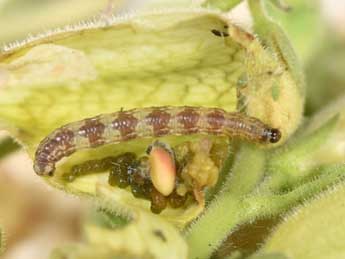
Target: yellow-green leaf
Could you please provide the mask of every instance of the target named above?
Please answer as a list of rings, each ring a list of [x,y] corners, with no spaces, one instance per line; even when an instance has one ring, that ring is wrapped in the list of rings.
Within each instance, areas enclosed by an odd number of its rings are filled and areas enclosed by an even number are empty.
[[[333,259],[344,258],[345,252],[343,241],[345,237],[344,221],[345,211],[344,201],[345,187],[342,185],[324,194],[305,206],[303,206],[287,217],[268,240],[262,250],[265,252],[283,252],[288,258],[301,259],[307,259],[311,258],[316,259],[326,258]]]
[[[22,39],[26,37],[30,34],[37,33],[43,29],[41,28],[49,28],[53,26],[61,26],[75,22],[104,13],[110,8],[107,5],[111,2],[107,0],[100,0],[96,1],[92,0],[62,0],[58,1],[42,0],[0,0],[0,26],[1,30],[0,41],[0,45],[6,42]],[[117,3],[122,1],[116,0]],[[115,10],[117,6],[114,5]]]
[[[128,211],[128,207],[134,206],[141,206],[140,202],[135,203],[134,199],[130,199],[128,194],[124,193],[120,195],[108,188],[103,186],[98,186],[98,194],[102,201],[101,207],[105,207],[108,211],[111,206],[105,204],[107,203],[120,204],[123,202],[128,202],[125,207],[127,208],[125,213],[130,222],[124,225],[114,228],[103,226],[92,221],[87,222],[84,226],[84,243],[61,248],[55,251],[52,258],[64,258],[63,255],[68,255],[68,258],[82,259],[91,258],[112,258],[116,256],[127,256],[130,258],[157,258],[180,259],[187,258],[187,245],[177,229],[163,218],[154,214],[135,209]],[[117,213],[121,210],[117,209]]]
[[[220,14],[200,11],[170,11],[136,16],[128,18],[119,18],[106,22],[100,21],[49,32],[38,37],[30,38],[23,42],[6,46],[0,57],[0,119],[9,127],[19,129],[17,136],[27,144],[32,152],[41,138],[57,127],[65,123],[102,113],[115,111],[121,108],[167,105],[192,105],[217,106],[232,111],[236,106],[236,87],[238,79],[243,73],[247,73],[247,87],[240,92],[246,100],[244,105],[249,104],[247,112],[282,130],[284,139],[296,128],[300,117],[301,109],[299,105],[286,105],[286,99],[296,99],[296,93],[291,80],[272,56],[267,53],[257,40],[248,33],[233,25]],[[224,25],[230,26],[228,30],[230,37],[217,37],[211,31],[215,29],[225,31]],[[278,82],[281,86],[279,97],[271,95],[271,90]]]
[[[325,39],[326,25],[322,15],[319,1],[307,0],[290,0],[285,2],[292,8],[285,12],[277,8],[267,4],[268,11],[287,33],[299,57],[304,64],[312,57],[320,46],[324,43]],[[308,33],[304,32],[308,31]]]
[[[344,111],[345,103],[345,96],[342,96],[327,106],[322,109],[311,118],[310,122],[304,131],[306,135],[311,132],[331,118],[338,115],[339,118],[336,124],[332,133],[329,137],[326,143],[316,151],[314,152],[313,159],[315,165],[325,164],[340,163],[345,161],[344,157],[345,153],[343,147],[345,143],[345,115]]]
[[[222,107],[229,110],[234,110],[236,106],[236,90],[235,85],[237,78],[245,69],[243,61],[245,48],[238,43],[243,32],[233,26],[234,38],[225,39],[217,37],[211,33],[212,29],[223,30],[227,22],[222,16],[204,11],[195,11],[173,12],[169,11],[126,18],[117,18],[108,25],[101,22],[89,23],[57,32],[52,32],[30,42],[25,42],[20,46],[8,46],[0,57],[0,119],[7,125],[20,130],[17,136],[27,144],[32,154],[39,141],[53,129],[66,123],[103,113],[137,107],[167,105],[197,105]]]
[[[104,113],[108,113],[124,109],[152,106],[173,105],[185,105],[219,107],[233,112],[238,108],[272,126],[280,129],[283,137],[281,143],[295,130],[301,117],[303,100],[294,81],[288,71],[285,71],[279,59],[261,45],[260,40],[232,23],[221,13],[200,9],[166,10],[113,18],[106,20],[93,21],[48,32],[4,47],[0,55],[0,123],[24,144],[32,157],[40,141],[54,129],[67,123]],[[70,182],[60,177],[70,169],[73,163],[96,159],[129,151],[143,150],[151,142],[146,140],[117,145],[111,145],[77,152],[68,159],[58,163],[55,177],[47,177],[47,181],[57,187],[79,195],[98,196],[97,188],[110,187],[107,183],[107,172],[82,176]],[[111,195],[120,199],[117,203],[108,205],[113,210],[148,210],[148,201],[133,198],[132,194],[118,188],[111,188]],[[202,204],[189,206],[183,209],[166,210],[161,214],[181,228],[202,211]],[[173,140],[175,144],[185,139]],[[236,89],[240,83],[242,88]]]

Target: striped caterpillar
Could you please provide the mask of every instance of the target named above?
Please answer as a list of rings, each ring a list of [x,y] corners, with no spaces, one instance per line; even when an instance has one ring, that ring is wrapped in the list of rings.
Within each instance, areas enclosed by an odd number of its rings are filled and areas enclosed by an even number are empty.
[[[119,143],[135,139],[150,137],[159,137],[169,135],[177,135],[202,134],[219,135],[231,137],[239,137],[257,143],[275,143],[280,140],[281,134],[278,129],[271,128],[257,119],[237,112],[227,112],[221,109],[217,108],[191,107],[187,106],[177,107],[165,106],[159,107],[143,108],[104,114],[98,116],[67,124],[55,130],[49,135],[41,141],[35,154],[34,167],[35,172],[39,175],[53,175],[55,168],[55,164],[64,157],[68,156],[80,149],[93,148],[102,145],[113,143]]]

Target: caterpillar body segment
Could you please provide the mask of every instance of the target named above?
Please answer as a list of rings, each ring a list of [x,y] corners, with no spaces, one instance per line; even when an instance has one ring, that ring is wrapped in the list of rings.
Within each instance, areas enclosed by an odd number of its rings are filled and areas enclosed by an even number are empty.
[[[281,133],[278,129],[272,128],[255,118],[236,112],[227,112],[218,108],[195,107],[187,106],[176,107],[170,106],[159,107],[141,108],[105,114],[67,124],[55,130],[44,139],[39,145],[35,154],[34,167],[35,172],[39,175],[53,175],[55,168],[55,164],[64,157],[68,156],[79,150],[87,148],[92,148],[111,143],[115,144],[135,139],[151,137],[160,137],[170,135],[182,135],[199,134],[218,135],[232,137],[238,137],[256,143],[277,143],[281,137]]]

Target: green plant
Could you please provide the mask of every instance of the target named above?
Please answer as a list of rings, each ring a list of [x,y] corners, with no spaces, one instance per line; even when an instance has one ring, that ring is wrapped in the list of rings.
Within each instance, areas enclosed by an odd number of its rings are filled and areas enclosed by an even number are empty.
[[[100,209],[84,223],[84,242],[60,248],[53,252],[52,258],[211,258],[225,239],[239,228],[259,220],[282,218],[287,221],[275,230],[262,248],[252,251],[234,248],[228,258],[307,258],[307,251],[300,242],[283,243],[298,234],[298,229],[308,221],[310,225],[303,234],[306,238],[322,233],[327,243],[318,242],[318,248],[309,243],[308,248],[323,251],[312,256],[319,258],[330,252],[338,259],[345,248],[326,246],[334,237],[327,231],[331,231],[340,238],[343,232],[333,226],[344,213],[341,203],[331,202],[342,195],[344,172],[342,142],[344,138],[344,97],[303,121],[305,86],[302,70],[285,32],[266,14],[266,2],[272,2],[281,7],[280,1],[248,0],[255,35],[235,25],[222,13],[208,8],[230,9],[242,1],[209,1],[200,9],[181,8],[142,13],[121,19],[116,17],[49,32],[39,37],[6,46],[0,54],[0,116],[3,127],[19,140],[32,157],[40,140],[55,128],[72,121],[124,108],[169,105],[215,106],[231,111],[240,110],[282,131],[282,139],[273,149],[235,140],[230,142],[230,152],[223,152],[219,157],[225,161],[215,187],[204,190],[206,197],[178,209],[168,208],[159,215],[152,214],[149,209],[150,203],[146,200],[136,198],[126,189],[115,188],[107,183],[108,172],[90,172],[75,177],[72,181],[64,176],[77,164],[129,151],[141,154],[153,140],[136,141],[90,149],[80,150],[58,165],[53,176],[43,176],[47,183],[66,192],[90,199]],[[328,210],[337,210],[337,221],[327,220],[328,227],[319,229],[317,217],[314,222],[304,215],[323,213]],[[164,142],[175,147],[187,142],[200,141],[192,136],[162,138]],[[284,229],[289,223],[296,230],[291,237]],[[291,209],[300,206],[296,216],[292,216]]]

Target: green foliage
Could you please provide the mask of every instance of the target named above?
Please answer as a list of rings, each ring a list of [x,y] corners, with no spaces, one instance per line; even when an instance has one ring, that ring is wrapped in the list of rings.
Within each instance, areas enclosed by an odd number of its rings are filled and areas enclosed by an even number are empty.
[[[338,38],[333,31],[331,31],[324,37],[327,39],[319,49],[317,53],[309,61],[306,65],[306,75],[308,83],[307,92],[308,92],[306,102],[306,113],[311,115],[319,110],[320,108],[330,104],[341,95],[343,95],[345,91],[345,75],[343,72],[345,69],[345,48],[344,39]]]
[[[6,137],[0,140],[0,159],[1,159],[13,152],[17,151],[21,147],[14,139],[9,137]]]
[[[87,220],[98,226],[111,229],[115,229],[123,227],[127,225],[127,224],[131,221],[127,219],[118,215],[112,213],[104,209],[98,209],[96,210],[91,210],[87,218]]]
[[[258,180],[262,177],[263,169],[260,165],[265,160],[262,151],[252,146],[243,146],[237,157],[235,159],[232,173],[230,177],[222,188],[221,193],[216,197],[215,197],[202,216],[195,222],[194,222],[186,232],[186,238],[189,245],[189,258],[208,258],[216,248],[220,245],[223,240],[237,225],[247,221],[249,219],[246,211],[243,210],[242,199],[242,195],[253,189]],[[247,170],[248,158],[255,160],[251,164],[251,170]],[[242,176],[244,172],[245,176],[248,172],[251,175],[243,179]],[[255,162],[259,165],[257,167]]]
[[[118,18],[81,25],[48,33],[43,36],[5,47],[0,57],[0,73],[2,85],[0,99],[0,117],[4,126],[16,137],[22,141],[32,157],[40,140],[56,128],[66,123],[101,114],[136,107],[170,105],[186,105],[218,107],[231,111],[236,109],[237,96],[236,89],[238,80],[245,73],[248,79],[247,87],[242,89],[240,95],[249,101],[244,107],[250,115],[258,117],[269,124],[281,129],[285,140],[298,125],[301,114],[301,100],[295,83],[290,80],[289,72],[277,73],[273,71],[281,71],[281,64],[253,36],[234,25],[219,13],[203,10],[195,11],[186,9],[181,11],[167,10],[159,12],[139,14],[124,20]],[[140,154],[152,140],[142,141],[78,151],[66,161],[58,166],[54,176],[46,179],[53,186],[78,195],[96,197],[96,200],[102,203],[98,190],[108,184],[104,181],[107,176],[107,172],[86,175],[71,182],[61,177],[65,173],[70,171],[72,165],[88,160],[130,151]],[[136,199],[128,192],[114,188],[112,195],[117,196],[118,202],[105,204],[111,209],[125,215],[131,210],[149,210],[149,202]],[[202,210],[201,206],[191,206],[186,210],[172,210],[162,215],[180,228],[198,215]],[[282,83],[279,96],[273,99],[269,87]],[[215,29],[223,31],[227,30],[229,37],[224,38],[215,36],[211,31]],[[273,109],[282,110],[292,115],[287,118],[278,112],[272,116],[269,106]],[[294,103],[287,100],[295,95]],[[180,139],[168,142],[185,141],[185,137]]]
[[[195,12],[191,11],[175,12],[170,11],[165,14],[146,14],[123,21],[121,19],[110,21],[113,25],[108,26],[100,20],[93,25],[77,26],[70,32],[53,33],[31,43],[29,48],[16,48],[3,52],[0,58],[0,76],[2,85],[0,99],[0,117],[5,126],[28,146],[31,155],[41,139],[54,129],[66,123],[103,113],[109,113],[117,110],[148,106],[173,105],[200,105],[221,107],[233,111],[236,105],[236,90],[235,85],[237,78],[245,68],[241,62],[245,49],[239,44],[240,38],[233,32],[234,38],[224,39],[215,36],[211,33],[211,29],[222,29],[227,22],[220,16],[207,11]],[[48,39],[51,44],[44,44]],[[141,42],[147,42],[144,46]]]
[[[287,217],[277,228],[261,250],[265,252],[282,252],[290,258],[302,259],[316,258],[314,259],[328,258],[332,259],[343,258],[345,254],[344,244],[343,246],[344,234],[343,222],[345,214],[344,205],[345,186],[341,184],[319,196],[310,203],[301,206]]]
[[[156,215],[142,211],[128,212],[127,217],[117,215],[119,211],[110,211],[108,206],[98,205],[98,210],[92,210],[83,222],[83,241],[78,243],[70,244],[55,249],[52,253],[50,258],[55,259],[69,258],[74,259],[109,258],[149,258],[166,258],[173,259],[186,258],[187,252],[187,247],[178,230],[167,221]],[[101,188],[100,192],[103,194],[103,202],[114,203],[118,203],[118,198],[105,188]]]
[[[305,89],[304,76],[302,68],[294,51],[290,42],[282,28],[274,21],[269,18],[266,13],[266,1],[250,0],[248,2],[254,21],[254,32],[257,33],[266,46],[271,50],[274,55],[278,55],[281,62],[286,65],[289,70],[299,89],[303,96]]]
[[[332,249],[332,232],[340,243],[345,229],[341,226],[343,186],[320,195],[331,186],[338,186],[345,179],[344,152],[339,150],[344,138],[344,99],[321,111],[301,126],[305,91],[303,74],[291,44],[280,26],[266,16],[266,1],[248,0],[256,37],[233,24],[221,13],[203,9],[197,11],[188,9],[141,13],[123,19],[111,18],[55,31],[5,47],[0,54],[0,125],[23,143],[32,157],[40,140],[56,128],[66,123],[117,110],[150,106],[177,105],[211,106],[233,111],[239,109],[282,131],[281,146],[271,150],[248,143],[232,142],[231,150],[216,188],[208,193],[207,207],[196,203],[177,209],[169,208],[157,216],[149,212],[149,201],[135,198],[128,190],[111,187],[107,182],[107,172],[92,173],[78,177],[72,182],[62,176],[76,163],[129,151],[140,153],[152,140],[143,140],[79,151],[58,165],[54,176],[45,178],[48,184],[67,192],[91,199],[100,210],[86,219],[83,225],[84,233],[83,242],[62,247],[52,252],[53,259],[124,258],[184,258],[197,259],[210,258],[226,238],[238,228],[259,219],[277,218],[303,202],[304,206],[293,216],[288,216],[259,252],[249,259],[285,259],[296,253],[302,259],[310,248],[317,253],[322,246],[320,255],[334,253],[337,257],[343,253],[342,249]],[[224,10],[230,9],[242,1],[208,0],[203,5]],[[329,245],[321,244],[320,238],[304,247],[298,237],[303,234],[305,239],[312,240],[317,233],[325,233]],[[179,138],[164,138],[169,143],[181,143],[194,137],[184,136]],[[15,147],[7,140],[0,144],[0,152]],[[213,35],[212,30],[218,30],[229,35],[225,38]],[[236,251],[230,258],[243,258],[242,251]],[[320,219],[327,217],[327,227],[320,226]],[[330,210],[341,213],[326,214]],[[301,233],[304,225],[308,227]],[[309,215],[318,215],[311,219]]]
[[[192,224],[185,234],[190,248],[190,258],[208,258],[219,246],[223,240],[239,226],[263,218],[268,218],[280,215],[299,203],[308,199],[345,179],[345,168],[343,164],[332,164],[314,168],[302,173],[296,169],[296,159],[283,159],[284,165],[276,164],[276,158],[271,157],[270,153],[264,154],[257,147],[244,145],[238,152],[233,165],[231,174],[219,194],[210,204],[199,219]],[[310,153],[311,145],[317,152],[321,144],[315,145],[315,143],[324,143],[326,137],[330,138],[334,133],[335,124],[339,122],[338,118],[333,118],[324,125],[299,141],[306,144],[295,144],[298,151],[298,162],[307,164],[310,159]],[[286,154],[295,154],[287,149]],[[276,154],[281,154],[278,149]],[[293,139],[292,144],[297,142]],[[293,180],[289,179],[290,174]]]
[[[302,62],[303,64],[307,64],[311,58],[313,58],[317,52],[319,47],[327,41],[325,23],[320,10],[320,5],[319,1],[307,0],[290,0],[286,2],[289,8],[284,11],[276,6],[267,3],[267,11],[274,20],[277,21],[287,34],[292,45],[296,51],[298,57]],[[275,2],[283,2],[279,0]]]
[[[305,134],[297,138],[297,140],[292,140],[291,143],[277,150],[270,155],[268,167],[271,175],[271,189],[276,189],[278,186],[286,188],[295,181],[307,176],[313,172],[312,170],[320,165],[315,157],[317,157],[321,146],[327,142],[334,131],[339,120],[339,116],[335,116],[328,121],[321,127],[315,130],[312,134],[308,135]]]

